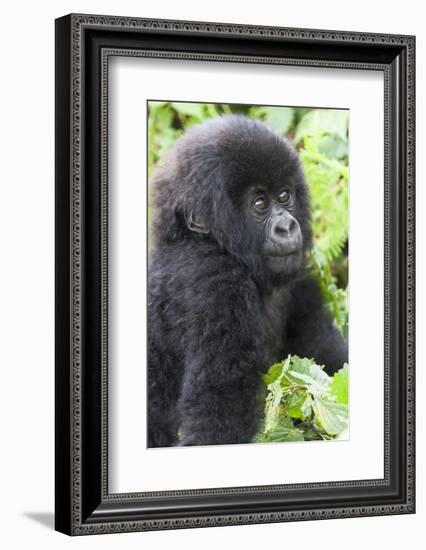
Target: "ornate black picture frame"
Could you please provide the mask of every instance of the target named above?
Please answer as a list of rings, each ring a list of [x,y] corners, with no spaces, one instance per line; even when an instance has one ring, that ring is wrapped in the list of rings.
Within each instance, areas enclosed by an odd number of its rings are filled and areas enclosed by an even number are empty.
[[[414,513],[414,274],[415,124],[415,37],[407,36],[160,20],[73,14],[56,20],[56,466],[56,529],[67,534],[76,535],[226,525]],[[384,325],[385,343],[384,478],[356,481],[118,494],[108,493],[107,442],[108,427],[107,284],[107,195],[108,185],[107,152],[108,97],[107,92],[108,58],[116,55],[145,57],[291,65],[381,71],[384,75],[384,112],[385,308]]]

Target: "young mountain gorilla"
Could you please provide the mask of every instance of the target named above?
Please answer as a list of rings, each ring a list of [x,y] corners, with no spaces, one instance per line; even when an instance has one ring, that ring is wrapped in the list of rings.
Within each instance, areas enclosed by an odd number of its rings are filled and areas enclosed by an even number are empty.
[[[248,443],[255,433],[263,405],[260,401],[261,376],[270,365],[292,354],[314,358],[330,374],[339,369],[347,359],[347,346],[324,310],[318,285],[305,270],[305,259],[312,241],[308,191],[297,154],[288,142],[260,122],[241,116],[227,116],[208,121],[187,131],[178,141],[154,176],[155,216],[153,224],[154,244],[149,263],[148,447]]]

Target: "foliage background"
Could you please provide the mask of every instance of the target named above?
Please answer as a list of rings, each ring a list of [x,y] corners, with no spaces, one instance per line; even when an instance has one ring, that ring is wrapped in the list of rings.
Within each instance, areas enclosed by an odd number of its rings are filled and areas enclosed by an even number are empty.
[[[348,137],[349,114],[347,110],[261,106],[253,106],[234,104],[216,104],[150,101],[148,105],[148,174],[150,178],[156,165],[185,129],[206,119],[223,115],[240,113],[260,120],[290,140],[298,150],[311,193],[314,244],[309,260],[311,269],[320,284],[326,305],[343,335],[347,338],[348,332]],[[149,200],[149,219],[152,215],[152,206]]]

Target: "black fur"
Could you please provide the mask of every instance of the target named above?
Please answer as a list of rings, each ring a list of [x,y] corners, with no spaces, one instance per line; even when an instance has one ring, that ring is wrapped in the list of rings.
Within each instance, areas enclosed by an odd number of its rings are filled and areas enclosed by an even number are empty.
[[[148,447],[242,443],[249,442],[255,433],[262,409],[259,393],[262,375],[270,365],[291,353],[315,358],[330,373],[335,372],[347,359],[347,346],[323,308],[321,295],[316,283],[304,267],[307,252],[312,244],[308,191],[297,154],[289,143],[260,122],[240,115],[213,119],[189,130],[179,139],[154,176],[155,217],[153,223],[154,243],[149,262],[148,350]],[[273,222],[282,214],[294,218],[300,231],[301,251],[278,258],[266,258],[264,251],[266,245],[275,250]],[[273,194],[285,185],[291,192],[291,202],[284,208],[274,206],[276,214],[254,221],[250,193],[260,185]]]

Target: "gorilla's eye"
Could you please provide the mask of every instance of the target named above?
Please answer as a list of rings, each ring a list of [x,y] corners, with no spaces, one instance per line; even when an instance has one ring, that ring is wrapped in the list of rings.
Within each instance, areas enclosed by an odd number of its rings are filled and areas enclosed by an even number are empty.
[[[290,198],[290,194],[288,191],[284,190],[278,195],[278,202],[285,204],[289,202]]]
[[[268,207],[268,203],[267,198],[266,196],[259,196],[254,200],[253,204],[256,209],[259,210],[263,211],[264,210]]]

